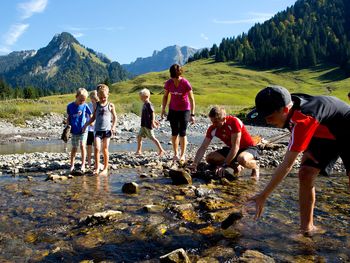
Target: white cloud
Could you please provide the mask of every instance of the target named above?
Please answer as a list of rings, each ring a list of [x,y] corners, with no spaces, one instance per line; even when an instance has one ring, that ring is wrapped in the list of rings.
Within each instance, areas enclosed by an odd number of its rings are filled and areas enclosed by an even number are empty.
[[[30,17],[35,13],[42,13],[45,9],[47,5],[48,1],[49,0],[30,0],[32,1],[21,3],[20,2],[17,6],[19,10],[20,9],[23,14],[21,18],[24,19],[26,19]]]
[[[7,34],[4,36],[5,44],[9,46],[11,46],[15,43],[16,43],[19,37],[26,31],[29,26],[29,24],[13,24]]]
[[[75,38],[78,38],[84,36],[84,34],[80,32],[75,32],[77,33],[72,33]]]
[[[200,37],[205,40],[206,40],[210,39],[203,33],[201,33]]]
[[[0,47],[0,53],[6,53],[7,54],[11,52],[11,50],[7,47]]]
[[[220,20],[214,19],[213,22],[217,24],[235,24],[254,23],[261,23],[269,19],[273,16],[273,14],[263,13],[250,12],[249,15],[253,17],[251,17],[246,19],[234,20]]]

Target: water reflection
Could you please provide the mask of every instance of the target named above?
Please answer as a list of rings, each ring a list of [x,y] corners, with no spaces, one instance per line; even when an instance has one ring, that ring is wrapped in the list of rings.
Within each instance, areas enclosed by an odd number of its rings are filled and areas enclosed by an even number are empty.
[[[242,208],[245,216],[240,222],[224,231],[220,229],[220,222],[206,219],[205,212],[197,207],[198,200],[188,187],[173,186],[170,179],[165,177],[140,179],[137,170],[126,170],[103,177],[84,176],[56,183],[45,181],[45,175],[36,174],[30,182],[24,177],[0,176],[0,207],[1,211],[0,224],[0,261],[21,262],[30,260],[32,262],[54,262],[58,261],[77,262],[84,260],[122,262],[133,262],[145,260],[156,260],[159,256],[181,247],[186,249],[194,262],[199,258],[208,257],[223,262],[230,262],[247,249],[257,250],[272,257],[278,262],[303,262],[308,260],[312,262],[350,262],[350,235],[349,231],[350,213],[350,201],[346,176],[318,177],[317,182],[317,199],[315,213],[315,224],[327,230],[325,234],[309,238],[298,235],[299,219],[297,193],[298,179],[290,175],[268,201],[263,218],[259,221],[254,221],[252,208],[244,206],[247,195],[257,191],[266,184],[270,177],[263,171],[261,181],[253,185],[248,175],[228,186],[216,185],[204,185],[200,180],[194,180],[194,187],[209,187],[219,197]],[[110,209],[124,212],[117,221],[103,225],[81,226],[77,223],[83,217]],[[180,217],[169,209],[144,213],[143,206],[151,204],[166,207],[170,205],[191,204],[195,207],[194,213]],[[122,184],[132,181],[138,182],[141,192],[137,195],[126,195],[121,192]]]

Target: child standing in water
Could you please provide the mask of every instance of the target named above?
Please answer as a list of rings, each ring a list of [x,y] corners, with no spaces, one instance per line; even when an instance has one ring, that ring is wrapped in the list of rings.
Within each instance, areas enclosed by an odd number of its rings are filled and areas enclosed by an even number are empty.
[[[116,116],[115,107],[113,103],[108,102],[109,90],[108,86],[104,84],[99,84],[96,89],[99,100],[96,104],[96,109],[95,107],[94,113],[89,122],[85,124],[84,129],[89,125],[95,121],[95,127],[94,152],[95,160],[94,175],[108,175],[108,170],[109,154],[108,149],[111,136],[116,133]],[[102,143],[102,150],[103,154],[104,162],[103,170],[99,174],[100,155],[101,147]]]
[[[87,153],[88,167],[90,168],[92,164],[92,147],[94,140],[94,123],[91,123],[88,127],[87,146]],[[93,91],[91,91],[89,95],[90,101],[88,104],[88,105],[90,109],[93,113],[96,107],[96,104],[98,101],[97,91],[95,90]],[[88,120],[90,120],[90,115]]]
[[[156,145],[158,149],[158,154],[159,156],[163,155],[164,151],[161,145],[157,139],[155,138],[153,128],[154,128],[158,127],[159,123],[155,120],[154,109],[152,104],[150,101],[150,91],[147,89],[142,89],[139,93],[140,99],[142,100],[144,104],[142,110],[141,123],[141,127],[139,131],[137,139],[138,139],[138,144],[136,154],[141,154],[142,148],[142,137],[146,138],[146,137],[152,140]]]
[[[79,88],[76,93],[76,100],[67,106],[67,124],[71,125],[72,141],[72,147],[70,161],[70,172],[74,171],[74,166],[75,158],[77,150],[80,145],[81,151],[81,157],[82,161],[81,166],[81,172],[84,173],[85,171],[85,160],[86,150],[85,146],[87,138],[87,133],[85,132],[85,128],[87,117],[91,115],[91,112],[88,106],[85,102],[87,98],[88,94],[87,90],[83,88]]]

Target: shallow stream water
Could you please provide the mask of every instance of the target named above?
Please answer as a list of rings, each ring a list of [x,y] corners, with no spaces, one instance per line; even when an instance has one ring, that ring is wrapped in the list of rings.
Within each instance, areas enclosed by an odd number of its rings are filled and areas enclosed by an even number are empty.
[[[238,180],[229,185],[207,184],[198,179],[194,179],[193,187],[208,189],[217,196],[229,202],[244,212],[244,218],[226,230],[220,230],[220,220],[209,220],[206,216],[206,212],[195,206],[198,199],[189,186],[172,186],[170,178],[166,178],[159,172],[159,177],[149,178],[140,178],[140,173],[147,173],[147,170],[130,169],[113,173],[106,177],[83,176],[59,182],[45,181],[46,174],[33,174],[30,180],[24,175],[13,177],[5,175],[0,176],[0,262],[79,262],[85,260],[92,262],[157,262],[160,256],[178,248],[184,248],[193,262],[201,259],[205,262],[233,262],[247,249],[257,250],[279,262],[350,262],[350,198],[347,178],[343,175],[317,178],[317,201],[315,211],[315,223],[327,231],[323,234],[309,238],[298,235],[298,199],[297,195],[298,183],[296,176],[292,174],[284,180],[268,201],[263,218],[254,222],[252,206],[245,206],[246,198],[262,188],[270,178],[270,171],[262,171],[261,180],[256,183],[245,174]],[[123,212],[116,221],[100,225],[88,226],[79,224],[79,220],[85,216],[111,209]],[[170,209],[146,213],[142,208],[150,203],[166,207],[170,205],[192,204],[195,208],[192,213],[181,217]],[[121,192],[122,184],[132,181],[137,182],[141,188],[139,194],[128,195]]]

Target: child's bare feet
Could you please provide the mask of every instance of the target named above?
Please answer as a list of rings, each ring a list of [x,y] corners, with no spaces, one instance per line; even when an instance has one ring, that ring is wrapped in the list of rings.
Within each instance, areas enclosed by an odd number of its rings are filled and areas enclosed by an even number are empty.
[[[161,150],[158,152],[158,156],[162,156],[166,153],[165,152],[164,150]]]
[[[108,175],[108,169],[103,169],[100,173],[99,175],[104,176]]]
[[[180,160],[179,159],[177,155],[174,155],[172,160],[174,161],[172,162],[176,162]]]
[[[141,155],[143,153],[140,151],[136,151],[135,154],[137,155]]]
[[[317,234],[323,234],[327,231],[326,230],[320,227],[313,226],[312,229],[308,230],[304,231],[306,230],[301,230],[304,237],[311,237]]]
[[[244,167],[242,165],[238,164],[236,165],[234,165],[233,170],[234,168],[234,173],[235,175],[239,175],[242,171],[243,169],[244,171]]]
[[[99,173],[100,172],[96,169],[93,170],[93,175],[98,175]]]

